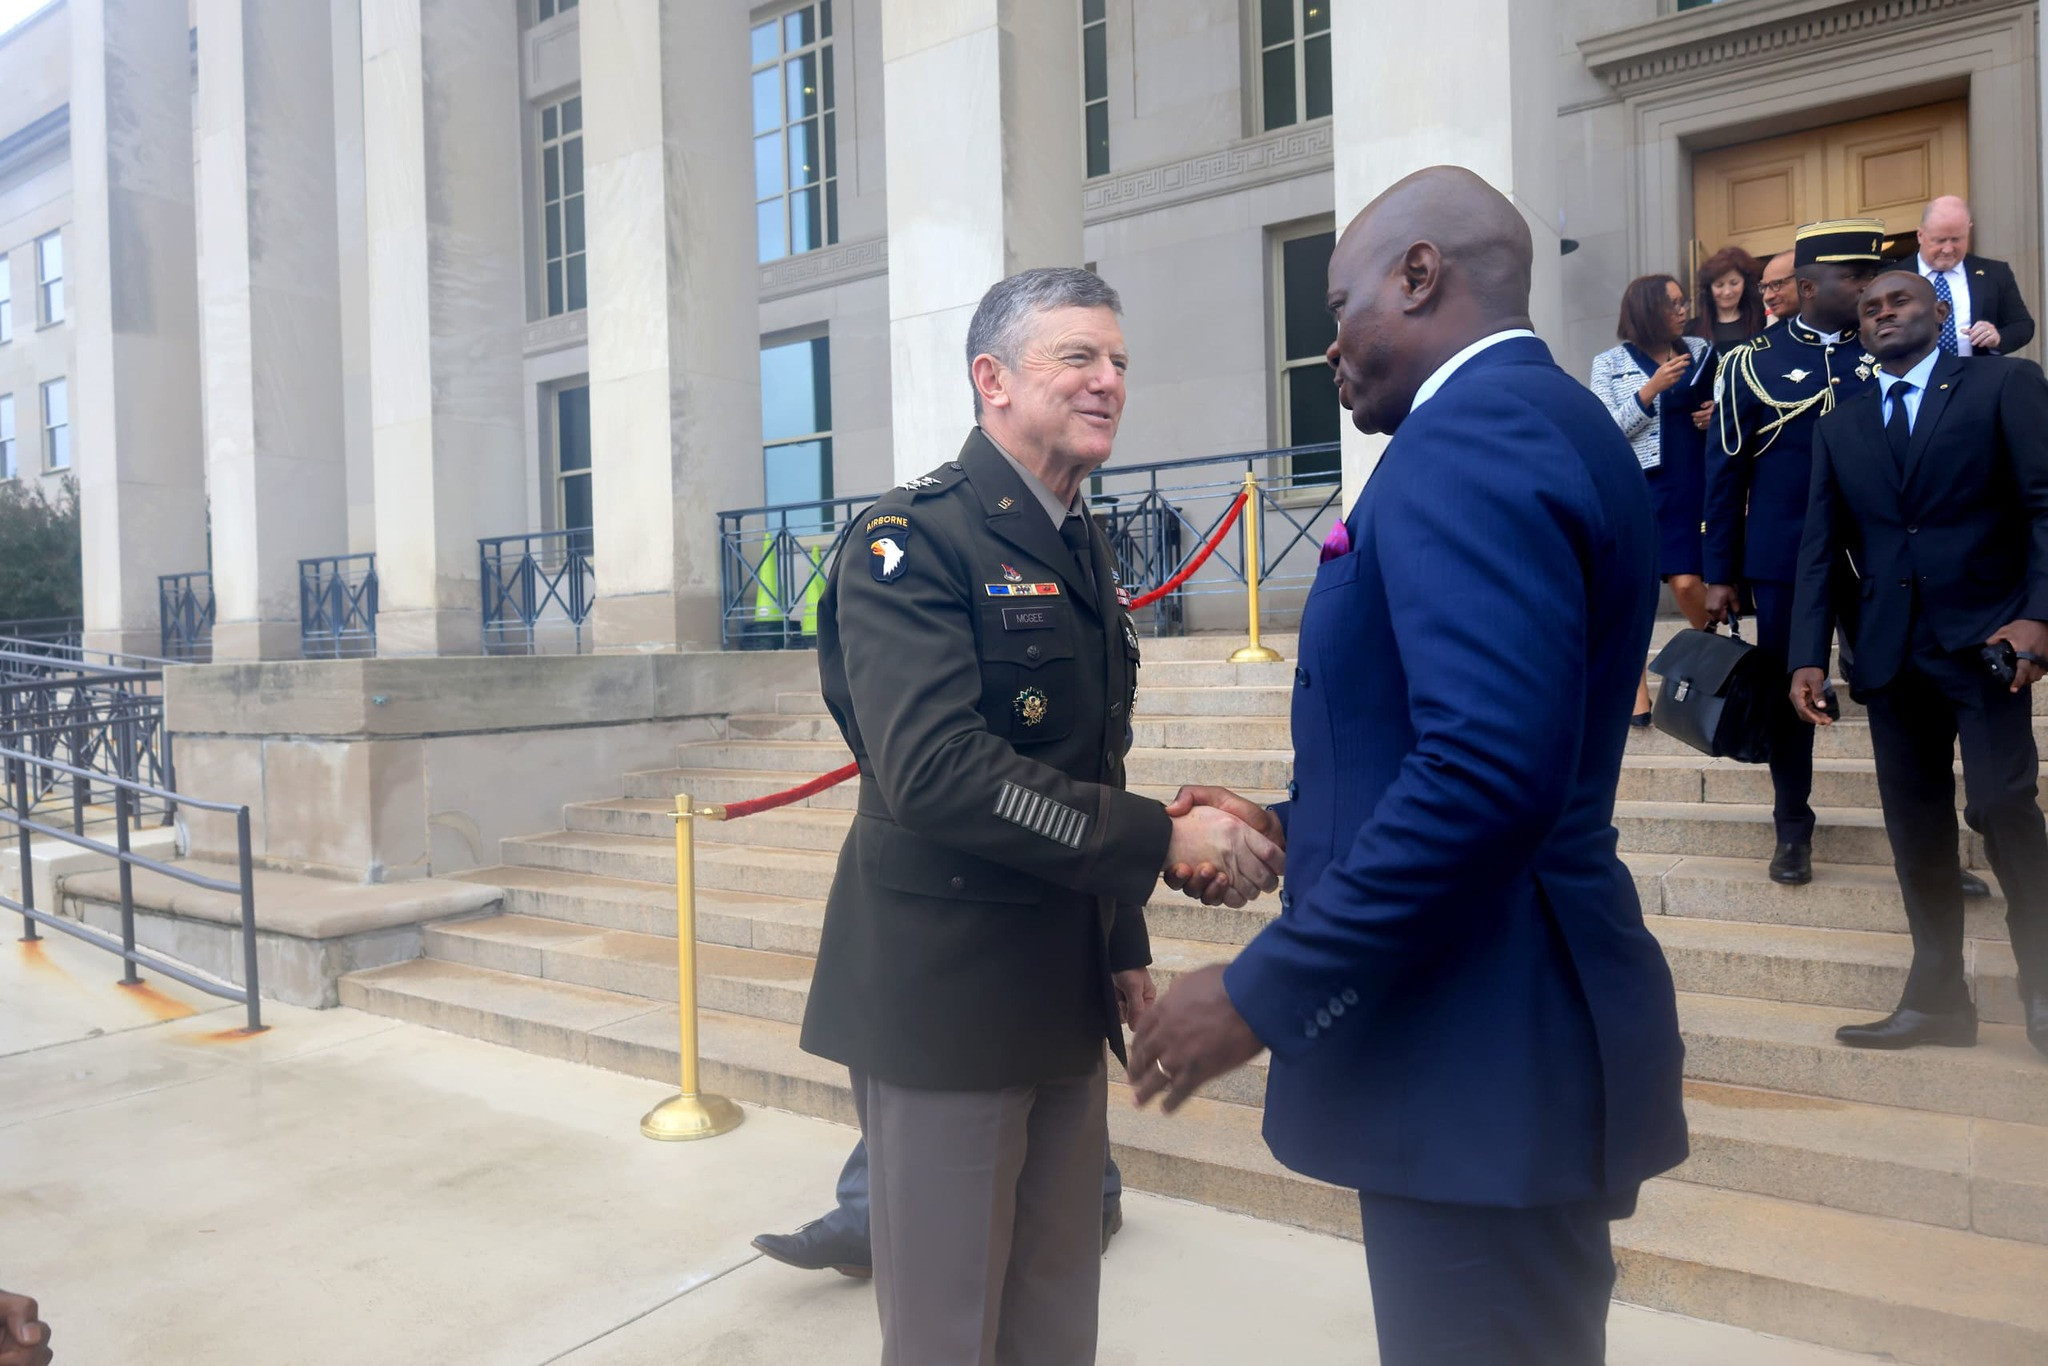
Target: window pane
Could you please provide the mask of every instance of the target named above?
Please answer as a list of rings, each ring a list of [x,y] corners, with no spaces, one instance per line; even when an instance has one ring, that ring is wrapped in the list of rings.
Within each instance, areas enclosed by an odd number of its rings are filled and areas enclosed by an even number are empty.
[[[788,254],[784,202],[780,197],[757,204],[757,229],[760,261],[766,262],[783,258]]]
[[[1330,24],[1329,16],[1331,0],[1302,0],[1302,33],[1305,35],[1328,32]]]
[[[583,188],[583,150],[581,138],[576,137],[564,141],[561,148],[563,156],[562,184],[564,194],[579,194]]]
[[[544,225],[545,253],[546,258],[552,260],[560,257],[563,251],[561,233],[561,210],[559,205],[551,204],[543,212]]]
[[[1082,7],[1083,23],[1088,24],[1102,22],[1105,18],[1105,0],[1083,0]]]
[[[65,317],[65,307],[64,286],[60,280],[45,287],[45,317],[48,322],[54,323],[63,321]]]
[[[770,505],[799,503],[828,497],[829,477],[827,473],[829,442],[821,440],[768,447],[764,452],[764,502]]]
[[[586,258],[582,253],[566,258],[566,307],[570,312],[587,308]]]
[[[39,278],[46,281],[61,278],[63,270],[62,240],[60,234],[52,234],[39,240],[38,244]]]
[[[1305,41],[1303,47],[1304,73],[1305,119],[1315,119],[1330,116],[1332,104],[1330,37],[1326,34]]]
[[[11,440],[15,437],[15,416],[13,395],[0,395],[0,439]]]
[[[829,180],[837,176],[836,141],[836,115],[828,112],[823,119],[823,151],[825,175]]]
[[[560,146],[550,146],[543,151],[543,189],[544,201],[552,202],[561,197]]]
[[[577,7],[580,0],[559,0],[559,9],[564,12]]]
[[[779,56],[778,27],[774,20],[752,28],[750,38],[751,65],[758,66]]]
[[[832,15],[831,0],[821,0],[819,7],[819,31],[821,38],[830,38],[832,34]]]
[[[46,383],[43,387],[45,426],[56,427],[68,424],[68,385],[66,380],[54,380]]]
[[[1085,111],[1087,163],[1086,174],[1091,177],[1106,175],[1109,170],[1109,139],[1106,101],[1087,105]]]
[[[830,429],[828,341],[825,337],[762,348],[761,357],[763,439],[773,442]]]
[[[820,50],[819,59],[823,91],[822,108],[830,110],[836,107],[836,98],[834,82],[834,70],[831,47]]]
[[[11,301],[4,297],[0,297],[0,343],[10,342],[12,335],[12,322]],[[4,269],[4,263],[0,263],[0,269]]]
[[[68,430],[68,426],[53,429],[50,433],[50,455],[49,464],[51,469],[69,469],[71,462]]]
[[[565,100],[562,105],[562,130],[565,135],[579,132],[581,128],[581,105],[580,96]]]
[[[806,53],[785,63],[784,69],[787,81],[787,109],[790,120],[812,116],[819,112],[819,97],[816,53]]]
[[[1269,49],[1262,56],[1264,128],[1273,129],[1293,125],[1296,121],[1294,51],[1292,45]]]
[[[824,245],[822,207],[819,189],[811,188],[793,193],[789,198],[790,240],[792,252],[808,251]]]
[[[564,310],[562,267],[560,260],[550,260],[546,267],[547,313],[551,316],[561,314]]]
[[[561,508],[562,530],[590,529],[593,525],[591,478],[588,472],[564,478],[561,482]]]
[[[781,78],[779,68],[771,67],[752,76],[754,119],[753,129],[756,134],[771,132],[784,122],[781,97]]]
[[[1327,366],[1301,366],[1286,372],[1289,408],[1289,445],[1303,445],[1337,441],[1340,433],[1341,410],[1332,373]]]
[[[1084,101],[1091,101],[1107,98],[1106,25],[1094,25],[1085,29],[1083,35],[1084,57]]]
[[[590,469],[590,452],[589,387],[580,385],[559,390],[556,396],[557,470],[564,473]],[[573,526],[589,525],[587,521],[568,523]]]
[[[787,187],[784,175],[784,151],[780,134],[770,133],[754,139],[757,200],[780,193]]]
[[[558,108],[552,105],[543,109],[541,115],[542,135],[544,140],[554,141],[558,134]]]
[[[544,20],[553,17],[556,12],[555,0],[538,0],[538,18]]]
[[[581,254],[585,249],[584,218],[584,196],[576,195],[565,200],[562,207],[564,249],[566,253]]]
[[[1291,42],[1295,35],[1293,23],[1293,0],[1261,0],[1261,46]]]
[[[793,187],[814,184],[822,177],[817,147],[817,124],[814,120],[794,124],[788,129],[789,173],[790,183]]]
[[[1285,355],[1288,360],[1322,357],[1336,335],[1336,321],[1327,308],[1328,269],[1335,242],[1335,233],[1322,233],[1285,242],[1281,245]]]
[[[827,182],[825,189],[825,197],[827,221],[826,226],[826,243],[836,243],[839,239],[839,228],[837,208],[836,180]]]
[[[808,45],[817,39],[813,12],[808,5],[785,16],[783,20],[784,28],[784,51],[791,51]]]

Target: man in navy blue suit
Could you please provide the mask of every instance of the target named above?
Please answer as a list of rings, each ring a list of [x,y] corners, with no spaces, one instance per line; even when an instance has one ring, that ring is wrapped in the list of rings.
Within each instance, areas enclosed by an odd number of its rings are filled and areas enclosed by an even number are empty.
[[[1601,1361],[1614,1271],[1608,1226],[1632,1212],[1639,1184],[1685,1158],[1680,1044],[1672,979],[1618,853],[1612,813],[1632,692],[1647,648],[1657,590],[1648,488],[1612,421],[1529,330],[1531,236],[1514,206],[1468,170],[1437,166],[1397,183],[1349,225],[1329,267],[1338,393],[1359,428],[1395,437],[1323,562],[1304,609],[1293,703],[1294,799],[1274,809],[1289,841],[1282,914],[1230,965],[1183,976],[1138,1026],[1131,1068],[1140,1104],[1162,1094],[1170,1111],[1211,1078],[1271,1049],[1264,1133],[1276,1157],[1301,1173],[1358,1190],[1384,1366],[1580,1366]],[[1186,789],[1175,808],[1197,801],[1257,812],[1222,789]],[[1176,868],[1175,881],[1201,883],[1202,869]]]

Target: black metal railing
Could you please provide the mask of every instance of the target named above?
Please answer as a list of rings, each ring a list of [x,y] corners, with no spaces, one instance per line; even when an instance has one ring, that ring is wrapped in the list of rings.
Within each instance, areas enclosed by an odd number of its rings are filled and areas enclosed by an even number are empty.
[[[307,558],[300,560],[300,611],[302,655],[308,659],[357,658],[375,656],[378,585],[374,553]]]
[[[80,617],[0,620],[0,638],[29,644],[74,649],[82,645],[83,623]]]
[[[77,775],[60,782],[45,771],[31,781],[26,796],[28,812],[68,800],[74,830],[82,833],[86,825],[111,818],[102,803],[116,780],[170,788],[175,777],[172,738],[163,721],[162,671],[74,666],[48,660],[35,674],[23,669],[24,661],[0,650],[0,665],[12,664],[22,673],[0,682],[0,744],[68,765]],[[168,825],[175,811],[146,807],[137,814],[155,816]],[[0,794],[0,805],[17,799],[12,788]]]
[[[487,654],[528,655],[567,652],[581,654],[587,647],[587,626],[596,591],[591,558],[592,532],[586,528],[479,539],[483,651]]]
[[[180,662],[205,663],[212,660],[212,638],[216,609],[212,579],[209,571],[192,572],[159,576],[160,649],[163,659]]]
[[[15,797],[12,809],[0,806],[0,818],[15,829],[21,877],[18,900],[0,893],[0,906],[24,917],[24,940],[39,939],[38,926],[47,926],[122,958],[124,984],[140,983],[136,968],[145,967],[195,989],[245,1005],[248,1031],[262,1030],[249,807],[204,801],[159,786],[122,779],[108,779],[12,746],[0,746],[0,774]],[[200,888],[239,896],[243,981],[239,987],[204,975],[136,947],[133,871],[137,867]],[[97,929],[36,906],[32,836],[42,835],[114,860],[118,869],[120,932],[118,940]],[[132,852],[130,835],[139,807],[146,802],[234,815],[237,828],[237,879],[231,883]],[[111,784],[115,810],[115,840],[112,844],[35,820],[28,798],[31,770],[46,770],[55,782],[67,777]]]
[[[1251,471],[1258,479],[1259,497],[1246,508],[1245,521],[1257,518],[1263,614],[1276,624],[1295,620],[1319,562],[1322,539],[1342,514],[1342,494],[1334,469],[1340,447],[1327,443],[1103,469],[1089,481],[1090,507],[1105,529],[1123,584],[1135,595],[1168,580],[1215,528]],[[727,649],[789,648],[813,645],[818,603],[849,526],[878,494],[720,512],[722,640]],[[1137,614],[1155,636],[1186,631],[1192,600],[1241,593],[1245,583],[1244,534],[1241,528],[1180,589]]]

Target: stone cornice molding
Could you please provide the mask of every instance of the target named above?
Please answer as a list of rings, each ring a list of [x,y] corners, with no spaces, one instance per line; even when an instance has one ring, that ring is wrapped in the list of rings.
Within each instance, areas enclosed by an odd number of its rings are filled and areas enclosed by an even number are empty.
[[[69,109],[67,102],[0,140],[0,183],[10,180],[27,169],[36,168],[53,154],[62,154],[68,149]]]
[[[578,310],[536,320],[525,325],[523,339],[523,354],[528,357],[560,350],[588,342],[588,310]]]
[[[877,237],[851,242],[845,242],[776,260],[760,267],[759,297],[764,300],[779,299],[886,274],[888,267],[887,240]]]
[[[1211,152],[1099,178],[1085,184],[1083,204],[1084,221],[1091,225],[1327,170],[1333,165],[1331,124],[1326,119],[1241,141]]]
[[[2013,8],[2026,0],[1779,0],[1732,0],[1660,18],[1650,23],[1582,40],[1578,46],[1586,65],[1618,94],[1629,94],[1690,79],[1720,69],[1739,68],[1800,53],[1875,29],[1925,25],[1962,14]]]

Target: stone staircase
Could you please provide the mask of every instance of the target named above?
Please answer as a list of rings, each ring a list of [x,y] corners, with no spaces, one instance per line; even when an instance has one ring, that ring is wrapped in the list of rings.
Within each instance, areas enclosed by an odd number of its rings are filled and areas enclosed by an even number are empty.
[[[1838,1024],[1878,1016],[1894,1005],[1911,952],[1878,812],[1865,722],[1854,710],[1820,738],[1816,882],[1806,888],[1778,888],[1763,873],[1772,840],[1765,770],[1705,760],[1653,733],[1633,733],[1615,818],[1648,915],[1677,977],[1694,1156],[1683,1168],[1645,1187],[1638,1216],[1616,1228],[1620,1299],[1928,1366],[2048,1362],[2048,1064],[2023,1037],[2001,900],[1971,905],[1970,950],[1986,1023],[1977,1049],[1863,1053],[1833,1043]],[[343,977],[345,1004],[519,1047],[668,1081],[677,1074],[672,803],[678,791],[714,803],[767,794],[847,760],[818,695],[774,697],[772,710],[729,718],[723,740],[681,745],[674,767],[628,774],[619,799],[568,806],[564,831],[504,841],[501,866],[466,876],[503,891],[503,913],[427,927],[424,957]],[[855,795],[849,785],[733,824],[697,823],[704,1085],[735,1098],[852,1122],[845,1072],[795,1046],[827,891]],[[1290,666],[1219,663],[1231,643],[1197,637],[1148,643],[1130,769],[1132,786],[1165,797],[1182,781],[1220,782],[1270,801],[1287,782]],[[1113,1075],[1112,1136],[1129,1185],[1356,1238],[1355,1198],[1284,1170],[1259,1138],[1262,1063],[1220,1080],[1173,1119],[1135,1110]],[[1162,894],[1147,908],[1162,991],[1177,973],[1229,958],[1277,909],[1271,898],[1236,912]],[[1981,847],[1965,830],[1966,859],[1982,869]]]

